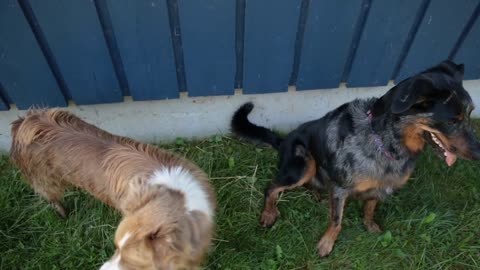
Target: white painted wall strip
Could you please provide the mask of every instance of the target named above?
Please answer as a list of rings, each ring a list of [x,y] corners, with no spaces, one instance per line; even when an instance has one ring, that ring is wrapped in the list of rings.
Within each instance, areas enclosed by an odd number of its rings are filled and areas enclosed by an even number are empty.
[[[86,121],[115,134],[131,137],[135,139],[147,142],[168,142],[178,137],[189,138],[200,138],[217,134],[224,134],[229,132],[229,125],[230,117],[237,107],[247,101],[253,101],[256,106],[251,115],[251,120],[255,123],[280,130],[288,130],[294,128],[300,123],[321,117],[327,112],[346,102],[359,98],[380,96],[394,85],[390,85],[381,87],[347,88],[343,86],[333,89],[302,91],[296,91],[292,88],[286,93],[243,95],[238,93],[233,96],[199,97],[192,98],[183,96],[179,99],[167,100],[134,102],[127,98],[124,103],[79,106],[72,104],[67,109]],[[13,108],[9,111],[0,112],[0,150],[7,151],[11,144],[10,123],[25,112]],[[464,86],[470,93],[477,107],[473,113],[474,117],[480,118],[480,80],[464,81]]]

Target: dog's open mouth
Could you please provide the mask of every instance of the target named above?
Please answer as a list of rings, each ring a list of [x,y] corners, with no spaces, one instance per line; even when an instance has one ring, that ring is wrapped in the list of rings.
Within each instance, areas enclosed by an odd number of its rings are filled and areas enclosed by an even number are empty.
[[[440,151],[443,152],[444,157],[446,162],[448,166],[452,166],[456,161],[457,159],[457,155],[447,150],[447,148],[443,145],[441,141],[434,133],[430,132],[429,132],[431,136],[432,139],[439,148]]]

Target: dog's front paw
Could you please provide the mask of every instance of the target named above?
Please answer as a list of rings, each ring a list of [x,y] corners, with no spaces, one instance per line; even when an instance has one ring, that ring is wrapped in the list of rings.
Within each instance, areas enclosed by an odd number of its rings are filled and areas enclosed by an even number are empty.
[[[270,211],[265,210],[263,211],[261,216],[260,221],[261,226],[265,227],[266,228],[271,228],[275,223],[279,215],[279,211],[276,209],[273,211],[274,210]]]
[[[318,242],[317,247],[319,256],[322,257],[328,256],[331,252],[333,248],[335,241],[331,239],[328,237],[322,237],[322,239]]]
[[[57,201],[53,201],[55,202],[51,202],[52,207],[53,207],[59,216],[64,219],[67,218],[68,212],[63,205],[63,204]]]
[[[383,231],[377,223],[373,221],[369,221],[371,222],[364,222],[364,225],[366,229],[369,233],[379,233],[383,232]]]

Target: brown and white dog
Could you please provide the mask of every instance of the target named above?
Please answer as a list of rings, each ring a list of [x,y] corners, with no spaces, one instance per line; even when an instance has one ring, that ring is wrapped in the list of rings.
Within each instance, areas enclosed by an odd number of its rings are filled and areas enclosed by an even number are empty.
[[[36,192],[50,202],[61,216],[66,217],[66,212],[62,204],[64,191],[69,186],[74,186],[84,189],[97,198],[120,211],[123,217],[116,231],[115,238],[116,251],[113,257],[101,267],[101,270],[116,269],[172,269],[195,268],[200,264],[210,244],[214,228],[215,196],[207,176],[201,169],[191,162],[174,154],[150,145],[137,142],[129,138],[113,135],[85,122],[68,112],[56,109],[29,110],[25,118],[20,118],[12,123],[12,136],[11,157],[29,183]]]

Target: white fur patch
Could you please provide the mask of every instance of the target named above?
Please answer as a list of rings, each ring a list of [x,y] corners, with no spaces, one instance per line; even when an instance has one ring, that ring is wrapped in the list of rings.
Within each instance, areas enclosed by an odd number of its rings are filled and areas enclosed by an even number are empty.
[[[120,263],[121,256],[120,254],[117,256],[112,258],[108,261],[106,262],[101,266],[100,270],[122,270],[119,263]]]
[[[130,231],[129,233],[128,231],[118,243],[118,247],[119,249],[122,248],[125,243],[129,238],[131,235]]]
[[[100,269],[101,270],[121,270],[121,268],[119,264],[120,263],[121,255],[119,254],[116,256],[115,256],[108,261],[104,263]],[[130,232],[127,232],[118,243],[118,249],[120,249],[125,245],[126,241],[130,238],[131,234]]]
[[[186,207],[188,211],[192,211],[197,210],[206,213],[210,218],[212,215],[212,209],[210,208],[207,195],[195,178],[185,169],[177,166],[178,167],[164,168],[160,170],[156,170],[150,180],[150,184],[163,185],[171,189],[182,192],[184,194],[186,202]]]

